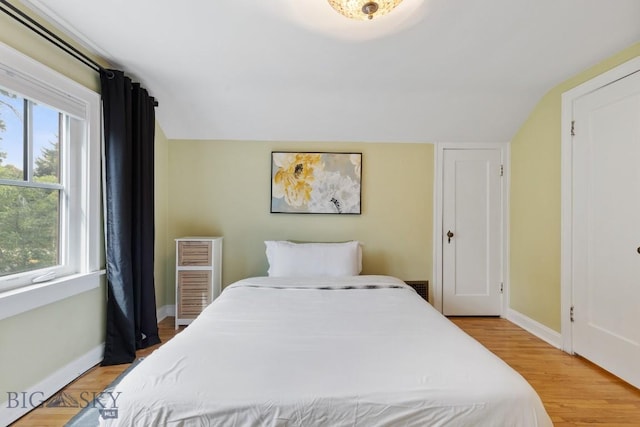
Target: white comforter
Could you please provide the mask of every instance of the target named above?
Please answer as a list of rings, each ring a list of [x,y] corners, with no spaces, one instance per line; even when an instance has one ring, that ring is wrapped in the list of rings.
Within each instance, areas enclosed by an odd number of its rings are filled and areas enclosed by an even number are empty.
[[[100,420],[108,425],[258,426],[551,426],[551,422],[537,394],[519,374],[441,315],[400,280],[386,276],[359,276],[347,278],[307,279],[251,278],[230,285],[191,325],[140,363],[117,387],[118,419]]]

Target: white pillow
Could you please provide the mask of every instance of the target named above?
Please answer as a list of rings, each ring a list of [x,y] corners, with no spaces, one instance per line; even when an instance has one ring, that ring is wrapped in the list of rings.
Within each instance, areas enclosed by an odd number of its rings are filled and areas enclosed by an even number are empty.
[[[268,276],[273,277],[325,277],[358,276],[362,269],[362,260],[361,247],[359,241],[352,241],[341,243],[295,243],[287,241],[265,241],[267,258],[269,265]]]

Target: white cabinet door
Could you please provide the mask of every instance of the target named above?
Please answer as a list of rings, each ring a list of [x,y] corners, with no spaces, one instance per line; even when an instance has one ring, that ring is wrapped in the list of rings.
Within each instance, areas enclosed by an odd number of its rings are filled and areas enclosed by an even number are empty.
[[[442,269],[443,315],[501,315],[502,225],[502,192],[501,173],[502,153],[500,149],[445,149],[443,155],[443,190]]]
[[[573,296],[573,351],[640,388],[640,71],[630,76],[603,87],[576,100],[574,104],[575,135],[573,139]]]

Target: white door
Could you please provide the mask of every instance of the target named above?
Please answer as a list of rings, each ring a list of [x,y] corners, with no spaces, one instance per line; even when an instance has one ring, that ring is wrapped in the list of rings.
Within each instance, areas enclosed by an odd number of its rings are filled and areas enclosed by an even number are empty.
[[[576,100],[574,106],[575,135],[573,139],[573,296],[573,351],[640,388],[640,71],[630,76],[603,87]]]
[[[502,245],[502,149],[445,149],[443,153],[442,280],[443,315],[501,315]]]

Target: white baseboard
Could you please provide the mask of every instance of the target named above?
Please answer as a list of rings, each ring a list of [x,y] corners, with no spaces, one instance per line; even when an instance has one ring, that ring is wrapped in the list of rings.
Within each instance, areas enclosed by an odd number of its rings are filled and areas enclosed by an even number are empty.
[[[104,342],[53,373],[39,383],[25,390],[10,390],[6,393],[14,392],[13,401],[9,401],[9,395],[0,397],[1,404],[0,409],[0,425],[8,425],[15,421],[33,409],[42,402],[48,399],[68,384],[77,378],[89,369],[102,361],[104,352]],[[7,401],[3,401],[6,396]]]
[[[157,321],[159,322],[165,318],[168,317],[174,317],[175,315],[175,305],[164,305],[166,306],[159,307],[157,310]]]
[[[559,349],[562,349],[562,337],[560,333],[512,309],[508,309],[506,319],[517,325],[539,338],[553,346]]]

